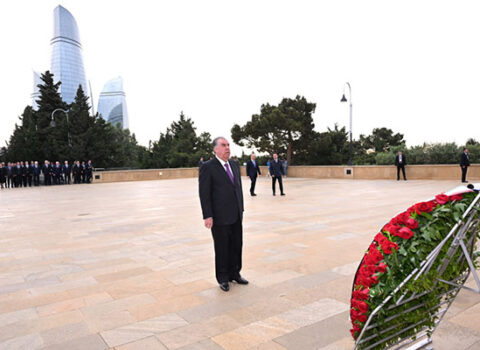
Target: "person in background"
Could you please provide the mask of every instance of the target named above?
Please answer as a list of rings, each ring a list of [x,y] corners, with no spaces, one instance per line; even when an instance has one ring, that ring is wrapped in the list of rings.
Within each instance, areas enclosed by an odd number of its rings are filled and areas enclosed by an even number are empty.
[[[70,184],[71,182],[71,168],[68,162],[68,160],[64,161],[64,164],[62,168],[62,172],[64,177],[65,184]]]
[[[283,161],[283,165],[284,173],[285,177],[287,177],[287,167],[288,163],[286,159]]]
[[[26,166],[25,164],[26,170],[26,174],[27,182],[29,187],[32,187],[33,169],[33,162],[30,162],[26,161]]]
[[[54,168],[53,166],[54,181],[56,185],[57,185],[61,184],[62,168],[59,161],[56,161],[55,164]]]
[[[255,191],[255,187],[257,178],[257,174],[261,176],[261,171],[259,166],[257,162],[256,161],[256,156],[255,154],[251,154],[250,158],[251,159],[247,161],[246,169],[246,173],[248,177],[249,177],[251,181],[250,192],[251,196],[256,196]]]
[[[80,171],[81,179],[81,183],[85,183],[86,181],[86,166],[85,161],[83,161],[81,162]]]
[[[86,181],[87,183],[91,183],[93,171],[93,167],[92,162],[93,161],[89,160],[86,165],[85,171],[86,173]]]
[[[6,169],[3,162],[0,162],[0,188],[3,189],[6,182]]]
[[[268,172],[266,176],[269,177],[267,176],[271,176],[271,171],[270,166],[271,164],[269,159],[266,164],[267,166]]]
[[[6,171],[7,173],[7,188],[11,188],[14,187],[14,183],[13,168],[13,164],[10,162],[8,162]]]
[[[470,165],[469,157],[468,153],[468,149],[465,147],[463,150],[460,161],[460,165],[462,173],[462,175],[461,179],[462,183],[467,183],[466,176],[468,168]]]
[[[51,167],[48,160],[45,160],[44,164],[42,168],[42,172],[44,176],[44,185],[47,185],[45,186],[51,185]]]
[[[395,159],[395,164],[397,168],[397,181],[401,180],[400,179],[400,170],[401,170],[403,175],[404,181],[408,180],[406,179],[405,166],[407,165],[406,158],[402,153],[402,151],[399,151]]]
[[[282,162],[278,158],[278,154],[274,153],[276,154],[273,154],[273,159],[271,163],[270,164],[270,173],[272,177],[272,186],[273,196],[277,195],[276,194],[275,192],[276,182],[278,180],[281,196],[284,196],[285,194],[283,190],[282,175],[284,175]]]
[[[37,161],[34,162],[33,171],[33,182],[34,186],[39,186],[40,182],[40,175],[41,169]]]

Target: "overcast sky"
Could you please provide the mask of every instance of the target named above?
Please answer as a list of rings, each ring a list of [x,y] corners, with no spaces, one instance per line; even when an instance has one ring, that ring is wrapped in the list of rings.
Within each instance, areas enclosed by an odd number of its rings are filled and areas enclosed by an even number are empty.
[[[131,129],[141,144],[147,145],[149,140],[155,140],[182,111],[194,120],[198,131],[229,137],[233,123],[243,124],[258,112],[262,103],[278,104],[283,97],[294,97],[298,94],[317,104],[314,120],[316,131],[323,131],[337,123],[348,128],[348,105],[340,103],[345,81],[351,82],[353,98],[353,136],[370,133],[374,127],[387,127],[404,134],[408,145],[454,141],[461,144],[471,137],[479,139],[480,54],[479,45],[480,26],[478,1],[301,1],[234,1],[186,0],[174,1],[64,0],[24,0],[4,2],[0,14],[1,56],[2,77],[0,87],[0,142],[4,146],[25,106],[30,103],[33,86],[32,70],[44,71],[50,68],[51,40],[53,28],[53,10],[59,3],[73,14],[79,27],[87,79],[91,81],[96,109],[99,94],[106,80],[121,75],[124,80]]]

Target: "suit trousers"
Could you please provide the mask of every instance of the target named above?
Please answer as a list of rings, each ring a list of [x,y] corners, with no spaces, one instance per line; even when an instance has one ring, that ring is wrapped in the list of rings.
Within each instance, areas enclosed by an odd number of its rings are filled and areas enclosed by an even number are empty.
[[[240,218],[233,225],[216,225],[214,219],[214,224],[211,229],[214,242],[215,258],[215,272],[218,283],[228,282],[228,281],[240,276],[240,272],[242,265],[242,249],[243,243],[242,222]]]
[[[283,188],[282,177],[280,176],[272,176],[272,188],[273,194],[275,194],[276,182],[277,178],[278,180],[279,186],[281,194],[282,193],[284,193]]]
[[[251,181],[250,193],[253,194],[255,193],[255,187],[257,178],[256,176],[254,177],[250,177]]]
[[[400,165],[398,166],[397,167],[397,180],[400,180],[400,169],[402,172],[404,180],[406,180],[405,167],[404,165]]]
[[[466,176],[468,168],[466,165],[465,167],[461,167],[462,173],[462,182],[465,182],[466,180]]]

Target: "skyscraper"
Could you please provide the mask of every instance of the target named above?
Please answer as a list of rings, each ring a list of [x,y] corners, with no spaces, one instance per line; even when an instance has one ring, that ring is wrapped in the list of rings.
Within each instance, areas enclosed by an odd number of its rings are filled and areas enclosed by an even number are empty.
[[[104,86],[99,97],[98,107],[97,111],[104,119],[114,125],[118,123],[125,129],[129,128],[129,121],[125,93],[123,87],[123,80],[121,77],[117,77],[108,81]]]
[[[64,101],[68,103],[73,102],[79,85],[81,84],[83,89],[88,97],[88,89],[83,62],[82,50],[77,23],[71,13],[63,7],[59,5],[54,10],[54,26],[53,37],[51,40],[52,49],[51,62],[51,71],[54,75],[55,81],[61,81],[60,92]]]

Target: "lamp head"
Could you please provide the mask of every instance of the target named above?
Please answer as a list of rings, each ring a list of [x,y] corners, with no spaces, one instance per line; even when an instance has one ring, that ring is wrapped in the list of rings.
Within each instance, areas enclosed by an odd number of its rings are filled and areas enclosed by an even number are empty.
[[[347,100],[345,96],[345,94],[343,94],[340,102],[347,102]]]
[[[51,128],[52,127],[55,127],[56,126],[56,122],[52,119],[50,123]]]

